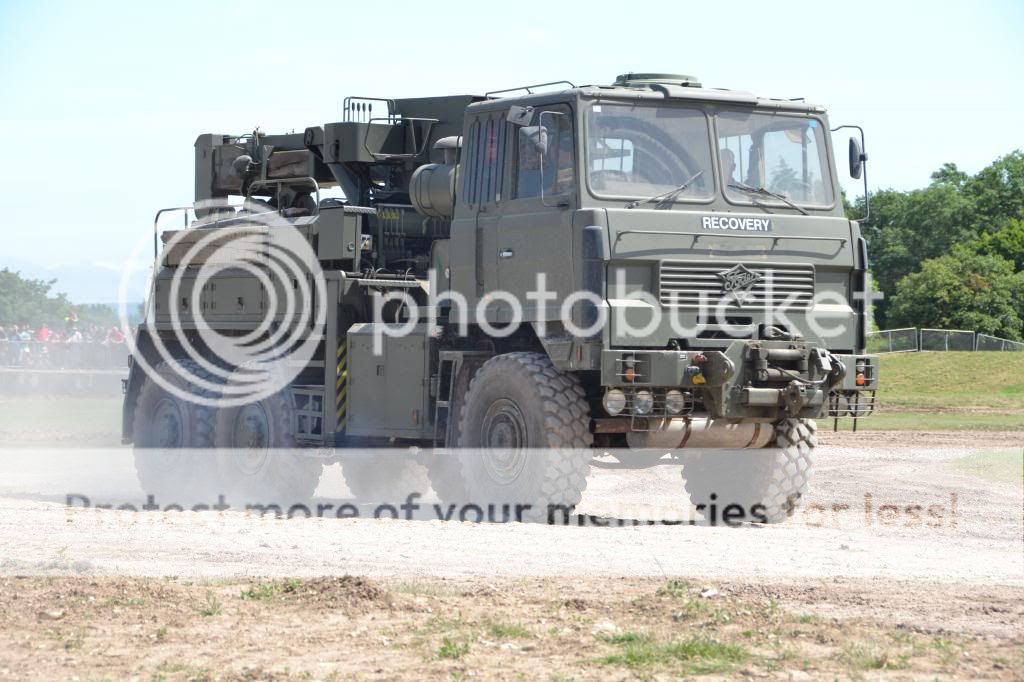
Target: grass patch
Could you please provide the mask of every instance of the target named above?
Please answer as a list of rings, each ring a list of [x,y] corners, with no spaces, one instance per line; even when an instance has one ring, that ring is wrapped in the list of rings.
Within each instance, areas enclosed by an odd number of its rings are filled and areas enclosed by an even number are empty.
[[[887,354],[880,356],[880,387],[879,396],[884,406],[921,409],[958,407],[1024,410],[1024,353],[1006,352],[922,352],[912,353]]]
[[[674,598],[683,598],[688,596],[690,587],[689,582],[684,580],[671,580],[665,585],[658,589],[656,594],[659,596],[666,596]]]
[[[485,625],[488,635],[492,638],[497,639],[526,639],[532,637],[532,633],[521,625],[517,624],[491,622],[487,622]]]
[[[262,582],[252,586],[248,589],[241,592],[240,596],[243,601],[263,601],[270,600],[280,595],[294,593],[300,590],[303,586],[303,580],[293,578],[281,581]]]
[[[743,648],[709,639],[697,638],[667,642],[660,642],[648,635],[630,632],[600,638],[605,642],[619,648],[617,652],[600,658],[598,662],[603,665],[633,669],[670,668],[683,664],[690,673],[707,673],[724,671],[746,660],[749,655]]]
[[[997,482],[1015,484],[1019,486],[1024,485],[1024,449],[1007,449],[986,451],[975,453],[955,461],[956,468],[967,473]]]
[[[469,653],[470,646],[466,643],[460,643],[446,637],[442,639],[442,643],[437,652],[438,658],[456,660]]]
[[[1003,414],[958,412],[917,412],[911,411],[887,412],[884,402],[880,411],[868,418],[862,420],[858,425],[858,431],[1024,431],[1024,412]],[[840,430],[849,430],[851,421],[840,419]],[[831,420],[823,419],[818,423],[829,426]]]
[[[55,436],[63,436],[76,439],[73,445],[79,445],[83,434],[91,441],[101,436],[107,436],[113,441],[119,442],[122,398],[42,398],[24,397],[13,399],[0,399],[0,431],[8,446],[44,442],[51,444]]]
[[[222,604],[215,594],[207,592],[205,604],[196,610],[202,617],[211,617],[219,615],[222,613]]]
[[[240,598],[244,601],[264,601],[272,599],[280,593],[280,586],[274,583],[259,583],[240,593]]]
[[[852,669],[864,671],[871,670],[902,670],[908,667],[909,656],[904,654],[894,654],[886,649],[882,649],[876,646],[867,646],[859,644],[853,644],[845,647],[841,652],[839,657],[841,661]]]
[[[942,638],[936,638],[932,640],[932,647],[936,650],[941,664],[946,667],[951,667],[959,663],[961,657],[964,652],[964,647],[953,640]]]

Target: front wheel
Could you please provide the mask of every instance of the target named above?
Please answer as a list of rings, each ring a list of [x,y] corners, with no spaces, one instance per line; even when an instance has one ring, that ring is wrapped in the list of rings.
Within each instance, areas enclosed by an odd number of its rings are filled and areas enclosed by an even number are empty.
[[[581,499],[590,467],[592,436],[589,431],[589,409],[583,390],[576,376],[558,371],[545,354],[517,352],[497,356],[485,362],[473,378],[461,409],[457,459],[467,501],[484,509],[497,509],[502,519],[555,521],[560,515],[566,517]]]
[[[712,523],[733,523],[747,521],[759,523],[778,523],[791,516],[806,495],[813,470],[816,424],[813,420],[786,419],[776,424],[774,441],[765,448],[744,450],[710,449],[684,455],[683,478],[691,501],[704,518]]]

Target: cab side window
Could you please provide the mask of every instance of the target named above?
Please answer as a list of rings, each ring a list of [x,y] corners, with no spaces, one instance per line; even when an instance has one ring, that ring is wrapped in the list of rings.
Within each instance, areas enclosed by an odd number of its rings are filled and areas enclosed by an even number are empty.
[[[543,189],[544,196],[564,195],[573,191],[576,183],[575,150],[571,113],[568,107],[559,106],[537,111],[530,125],[514,128],[517,136],[513,149],[515,155],[513,196],[518,199],[540,197]]]
[[[502,197],[506,131],[505,112],[494,112],[480,117],[472,123],[468,133],[466,163],[463,173],[463,195],[467,204],[473,205],[493,203],[500,201]]]

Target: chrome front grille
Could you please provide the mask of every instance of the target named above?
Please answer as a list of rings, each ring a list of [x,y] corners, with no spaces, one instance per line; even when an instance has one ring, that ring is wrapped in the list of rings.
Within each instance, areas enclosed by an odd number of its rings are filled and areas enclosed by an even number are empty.
[[[665,306],[692,308],[716,308],[725,299],[727,309],[808,308],[814,293],[815,273],[813,265],[805,264],[714,262],[693,262],[666,260],[659,264],[658,300]],[[731,291],[726,288],[729,279],[740,281],[740,286]],[[748,272],[759,276],[752,284],[744,285],[743,280],[749,278]]]

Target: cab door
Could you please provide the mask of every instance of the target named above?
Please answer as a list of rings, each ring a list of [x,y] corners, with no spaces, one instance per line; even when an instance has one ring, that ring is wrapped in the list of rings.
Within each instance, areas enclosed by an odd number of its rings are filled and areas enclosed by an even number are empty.
[[[465,132],[455,215],[453,219],[450,248],[452,289],[465,297],[468,308],[465,312],[466,318],[472,322],[479,300],[486,292],[498,289],[496,231],[498,219],[503,206],[503,189],[505,181],[505,140],[506,134],[505,111],[482,113],[468,120]]]
[[[497,219],[496,239],[497,279],[500,289],[515,298],[523,306],[524,322],[559,320],[562,301],[573,290],[572,219],[578,196],[577,150],[572,112],[568,105],[552,105],[535,109],[529,126],[507,125],[507,146],[510,163],[508,196]],[[543,275],[543,289],[555,294],[546,301],[526,297],[528,293],[538,291],[541,283],[539,275]],[[507,314],[507,306],[501,305],[498,322]]]

